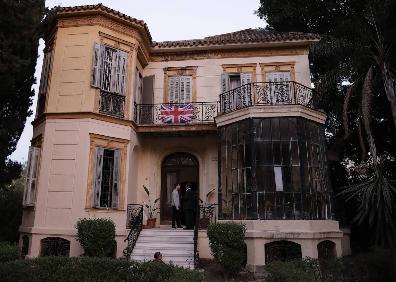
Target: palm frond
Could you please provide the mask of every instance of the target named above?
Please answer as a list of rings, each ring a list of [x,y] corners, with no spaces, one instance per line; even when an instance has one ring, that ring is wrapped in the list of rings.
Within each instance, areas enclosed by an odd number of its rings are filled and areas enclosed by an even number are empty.
[[[374,242],[379,245],[392,245],[396,234],[394,201],[396,197],[396,186],[394,181],[388,180],[384,174],[382,166],[380,164],[377,168],[375,173],[370,178],[363,182],[345,187],[342,190],[337,196],[343,197],[346,202],[355,202],[357,206],[355,215],[353,219],[354,223],[361,225],[367,222],[369,227],[373,230],[374,238]]]
[[[370,152],[373,158],[374,164],[377,165],[377,157],[376,148],[373,135],[371,129],[370,125],[371,109],[371,104],[373,93],[373,89],[372,85],[373,81],[373,67],[371,66],[368,71],[365,78],[363,85],[362,92],[362,100],[361,105],[363,122],[365,130],[367,135],[369,146]]]

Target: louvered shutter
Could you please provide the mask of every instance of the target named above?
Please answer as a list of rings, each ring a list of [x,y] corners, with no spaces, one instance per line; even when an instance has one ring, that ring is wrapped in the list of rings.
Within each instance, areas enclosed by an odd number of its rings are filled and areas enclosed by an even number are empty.
[[[266,74],[267,82],[275,82],[290,81],[290,73],[288,72],[269,72]]]
[[[140,104],[141,102],[141,94],[139,90],[140,90],[140,86],[141,82],[139,78],[139,71],[136,67],[135,72],[135,80],[134,78],[135,86],[134,94],[135,98],[134,101],[136,104]]]
[[[179,99],[179,103],[183,104],[190,103],[192,100],[192,93],[191,95],[192,89],[192,77],[190,76],[181,76],[180,79],[180,84]]]
[[[249,83],[252,83],[252,73],[240,73],[241,86],[241,98],[240,96],[236,104],[239,104],[239,108],[241,105],[246,106],[247,106],[251,104],[251,84]]]
[[[116,88],[114,92],[121,95],[125,95],[126,89],[126,79],[127,71],[128,57],[128,53],[120,50],[118,50],[117,53],[117,57],[116,62],[117,60],[116,69],[116,75],[115,79],[116,83]]]
[[[92,66],[91,85],[94,87],[101,87],[101,79],[102,75],[101,74],[102,64],[103,46],[99,43],[95,43],[93,53]]]
[[[100,147],[96,147],[95,150],[95,155],[94,176],[94,181],[93,186],[94,184],[93,191],[93,206],[96,207],[100,207],[100,198],[102,179],[102,175],[103,159],[104,149]]]
[[[222,93],[229,91],[230,86],[230,82],[229,75],[228,73],[224,73],[222,74],[221,75],[221,86],[222,90],[221,88]]]
[[[266,74],[267,80],[267,82],[275,82],[268,84],[267,88],[267,96],[269,100],[272,103],[290,103],[291,101],[291,94],[290,73],[288,72],[270,72]]]
[[[41,75],[39,93],[40,95],[44,95],[47,93],[48,81],[51,68],[53,59],[53,49],[52,51],[46,52],[44,56],[42,71]]]
[[[121,162],[120,150],[115,150],[114,153],[114,160],[113,179],[112,199],[112,208],[117,208],[118,206],[118,202],[120,186],[120,178],[121,172],[120,174]]]
[[[26,205],[30,205],[34,204],[36,196],[37,180],[38,173],[38,169],[40,154],[40,148],[34,147],[30,147],[29,150],[27,169],[25,183],[25,189],[23,199],[23,204]]]
[[[242,73],[240,74],[241,80],[241,85],[243,85],[248,84],[252,82],[252,73]]]
[[[222,73],[221,76],[221,93],[223,94],[228,91],[229,91],[230,85],[230,81],[229,74],[227,73]],[[225,95],[221,95],[220,97],[221,109],[222,112],[227,112],[231,110],[230,107],[230,99],[229,94]]]
[[[110,87],[109,91],[113,93],[118,93],[118,84],[119,58],[119,52],[114,50],[110,50],[112,51],[111,56],[111,62],[110,81]]]
[[[169,103],[179,103],[179,87],[180,83],[179,81],[179,77],[169,77],[168,80],[168,93]]]

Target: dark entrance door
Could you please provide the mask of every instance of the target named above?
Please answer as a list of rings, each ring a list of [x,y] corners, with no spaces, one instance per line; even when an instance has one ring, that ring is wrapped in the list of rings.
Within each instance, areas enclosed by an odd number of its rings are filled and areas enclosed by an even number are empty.
[[[198,174],[199,168],[197,159],[192,155],[187,153],[183,153],[175,153],[170,155],[165,158],[162,164],[161,189],[160,212],[161,224],[170,224],[171,222],[172,211],[171,206],[171,194],[173,189],[177,183],[181,184],[180,194],[183,196],[187,184],[191,185],[192,189],[198,192]],[[184,217],[182,212],[182,224]]]

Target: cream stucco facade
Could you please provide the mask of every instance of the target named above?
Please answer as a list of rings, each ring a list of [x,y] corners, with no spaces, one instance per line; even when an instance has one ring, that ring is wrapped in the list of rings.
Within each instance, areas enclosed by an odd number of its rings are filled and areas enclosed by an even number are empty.
[[[79,218],[111,218],[116,225],[117,247],[116,257],[122,257],[128,230],[126,226],[128,204],[139,204],[148,200],[142,185],[149,187],[153,199],[160,197],[164,184],[163,164],[167,156],[177,153],[191,154],[198,162],[197,184],[200,198],[212,204],[218,204],[219,180],[219,149],[218,128],[244,119],[270,117],[300,117],[323,125],[326,117],[323,113],[301,105],[272,106],[268,108],[256,106],[220,115],[214,119],[183,124],[141,123],[136,119],[138,100],[147,99],[154,105],[168,102],[168,78],[177,75],[188,75],[192,76],[191,103],[213,103],[218,111],[219,94],[223,92],[221,81],[223,73],[252,72],[251,82],[264,82],[269,72],[288,72],[291,80],[307,87],[311,86],[308,56],[308,46],[318,39],[303,38],[280,41],[266,41],[253,43],[235,42],[221,44],[189,45],[154,44],[144,23],[120,14],[101,5],[76,8],[61,8],[58,12],[52,31],[46,38],[46,52],[51,55],[51,63],[45,78],[48,85],[40,94],[42,104],[34,122],[32,146],[40,148],[40,157],[37,167],[35,198],[25,207],[20,231],[22,244],[24,235],[28,238],[28,257],[41,256],[41,239],[51,237],[59,237],[70,241],[70,256],[82,255],[82,250],[75,238],[76,233],[75,224]],[[326,239],[334,243],[337,257],[347,253],[349,241],[336,222],[329,220],[239,220],[247,225],[246,240],[249,266],[254,269],[265,264],[264,244],[278,240],[288,240],[301,244],[303,256],[318,257],[317,244]],[[92,68],[95,42],[127,54],[126,72],[123,96],[122,117],[103,112],[101,108],[101,89],[92,86]],[[121,160],[117,196],[118,201],[115,207],[92,207],[95,171],[95,150],[97,146],[119,150]],[[199,231],[199,248],[201,257],[211,257],[205,231]],[[138,70],[142,78],[153,77],[150,92],[138,92]],[[159,212],[157,226],[168,223]],[[205,200],[206,195],[212,190],[216,191]],[[154,110],[148,116],[150,121],[155,114]]]

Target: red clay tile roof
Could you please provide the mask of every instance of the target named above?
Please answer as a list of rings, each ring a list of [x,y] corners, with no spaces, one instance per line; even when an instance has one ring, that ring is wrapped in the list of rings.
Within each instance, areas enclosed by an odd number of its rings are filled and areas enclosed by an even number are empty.
[[[234,32],[211,36],[206,37],[202,39],[198,39],[174,41],[153,42],[154,47],[159,48],[186,47],[200,46],[219,45],[231,44],[246,43],[260,43],[279,42],[302,41],[317,41],[321,38],[318,35],[310,33],[294,32],[282,32],[270,31],[260,28],[256,29],[247,29]]]
[[[318,35],[310,33],[294,32],[283,32],[269,31],[261,28],[255,29],[247,29],[218,35],[210,36],[201,39],[197,39],[173,41],[153,42],[147,25],[144,21],[134,18],[100,4],[90,5],[68,7],[56,7],[55,9],[56,13],[69,13],[87,11],[98,11],[107,13],[133,23],[142,27],[146,33],[148,38],[154,49],[182,47],[208,46],[219,45],[251,43],[267,43],[280,42],[303,41],[317,41],[321,38]]]
[[[56,13],[69,12],[90,11],[98,11],[105,12],[118,17],[125,20],[141,26],[145,31],[150,41],[151,42],[152,42],[152,38],[147,25],[143,20],[139,20],[131,17],[113,9],[107,7],[100,3],[99,4],[93,5],[74,6],[72,7],[56,7],[55,10]]]

